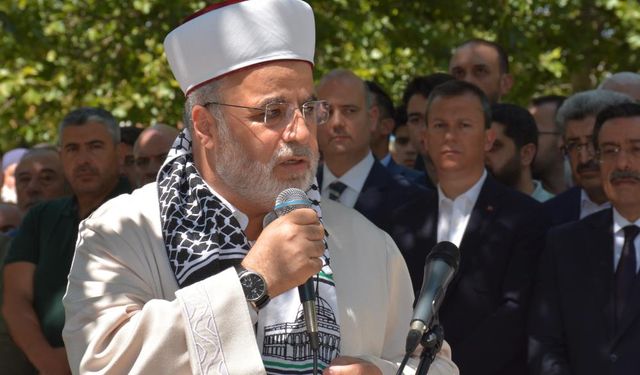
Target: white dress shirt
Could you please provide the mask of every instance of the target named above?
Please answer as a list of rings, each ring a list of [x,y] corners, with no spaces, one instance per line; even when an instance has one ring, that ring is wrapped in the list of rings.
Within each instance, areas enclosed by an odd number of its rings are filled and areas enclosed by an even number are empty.
[[[459,247],[473,209],[487,176],[486,170],[484,170],[482,175],[478,181],[467,191],[452,200],[446,197],[439,184],[437,188],[439,200],[438,213],[437,242],[448,241]]]
[[[348,207],[353,208],[355,205],[368,175],[375,161],[375,159],[370,151],[364,158],[350,169],[342,176],[338,178],[331,172],[325,163],[323,166],[322,199],[329,199],[329,190],[328,186],[332,183],[338,180],[346,185],[347,187],[342,193],[340,197],[339,202]]]
[[[616,269],[621,256],[625,236],[623,228],[629,225],[635,225],[640,227],[640,219],[634,222],[630,222],[625,218],[613,207],[613,222],[614,244],[614,256],[613,263],[615,272]],[[640,268],[640,234],[636,236],[634,241],[636,256],[636,274]]]
[[[387,153],[385,157],[384,157],[379,160],[381,164],[385,166],[386,167],[388,167],[392,157],[390,153]]]
[[[611,205],[609,201],[599,205],[591,200],[588,196],[584,189],[581,189],[580,208],[580,219],[581,219],[591,214],[611,207]]]

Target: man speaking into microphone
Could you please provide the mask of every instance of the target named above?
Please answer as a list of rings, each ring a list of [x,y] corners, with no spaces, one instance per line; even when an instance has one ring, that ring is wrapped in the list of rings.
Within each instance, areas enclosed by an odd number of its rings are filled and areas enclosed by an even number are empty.
[[[318,154],[316,131],[328,118],[327,105],[314,97],[312,74],[315,39],[314,15],[309,5],[299,0],[252,0],[221,2],[194,14],[165,38],[165,50],[172,70],[185,95],[186,128],[177,139],[154,183],[108,202],[80,225],[77,248],[64,301],[66,320],[63,335],[73,373],[158,374],[313,374],[315,369],[326,374],[394,374],[402,357],[406,324],[410,320],[413,295],[405,262],[391,239],[353,210],[323,202],[325,217],[323,226],[318,190],[314,183]],[[273,209],[277,195],[290,187],[305,191],[311,204],[279,216],[263,228],[263,218]],[[317,311],[319,349],[312,351],[298,289],[311,278]],[[458,371],[442,351],[433,367],[435,374],[454,374]]]

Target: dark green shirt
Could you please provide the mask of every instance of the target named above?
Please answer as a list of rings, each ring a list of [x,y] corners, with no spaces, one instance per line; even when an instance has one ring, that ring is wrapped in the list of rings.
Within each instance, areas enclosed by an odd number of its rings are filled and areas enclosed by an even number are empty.
[[[5,264],[17,262],[30,262],[36,265],[34,277],[34,309],[38,317],[42,330],[50,345],[57,347],[64,346],[61,334],[64,324],[64,309],[62,303],[62,298],[66,290],[67,279],[74,253],[80,220],[78,216],[77,203],[75,197],[67,197],[41,203],[29,210],[12,242],[8,253],[5,259]],[[106,200],[118,195],[130,192],[130,187],[124,179],[120,179],[119,183]]]

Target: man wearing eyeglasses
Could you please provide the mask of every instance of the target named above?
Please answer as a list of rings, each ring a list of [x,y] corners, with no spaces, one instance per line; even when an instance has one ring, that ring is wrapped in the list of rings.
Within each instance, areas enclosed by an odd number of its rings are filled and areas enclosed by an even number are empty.
[[[565,157],[562,147],[562,135],[555,121],[556,114],[558,109],[566,98],[564,96],[552,95],[547,95],[533,98],[529,107],[529,111],[534,118],[538,131],[538,146],[536,156],[533,163],[532,168],[534,178],[539,179],[545,189],[554,194],[559,194],[565,191],[569,185],[569,171],[565,172]]]
[[[635,103],[622,103],[605,108],[597,116],[593,133],[593,142],[604,192],[613,207],[592,214],[579,221],[552,229],[548,234],[547,245],[541,261],[541,271],[531,306],[529,337],[529,361],[531,374],[594,374],[629,375],[638,373],[638,348],[640,344],[640,280],[638,273],[640,262],[640,153],[640,105]]]
[[[576,186],[553,198],[544,203],[551,220],[552,226],[581,219],[594,212],[610,207],[608,200],[603,190],[599,165],[594,158],[595,152],[592,141],[594,124],[597,114],[604,108],[611,105],[633,101],[629,96],[606,90],[591,90],[575,94],[566,99],[558,111],[556,121],[562,130],[564,141],[564,151],[568,156],[571,167],[572,176]]]
[[[197,12],[167,36],[164,45],[171,68],[185,96],[185,129],[179,134],[155,182],[113,200],[81,224],[78,245],[64,301],[67,319],[64,334],[73,373],[206,374],[311,374],[318,370],[333,374],[394,374],[402,358],[405,335],[410,320],[413,297],[407,267],[391,238],[353,211],[332,202],[321,202],[325,220],[320,221],[320,195],[314,180],[318,157],[316,131],[326,123],[329,113],[326,103],[316,99],[313,90],[312,68],[315,42],[314,16],[310,6],[301,0],[253,0],[218,3]],[[263,222],[281,191],[292,188],[305,190],[312,208],[299,208],[268,223]],[[313,350],[307,331],[309,314],[303,311],[297,288],[311,278],[316,296],[319,350]],[[435,374],[455,374],[456,367],[440,354],[433,365]]]
[[[134,145],[133,151],[136,169],[137,180],[137,186],[142,186],[154,181],[171,147],[179,132],[176,128],[163,124],[154,124],[141,132]]]

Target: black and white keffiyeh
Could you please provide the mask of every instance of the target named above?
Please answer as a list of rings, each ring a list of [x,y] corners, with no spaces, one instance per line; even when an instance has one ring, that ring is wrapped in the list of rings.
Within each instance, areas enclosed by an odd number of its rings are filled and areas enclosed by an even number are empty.
[[[186,129],[177,137],[157,178],[162,230],[169,261],[180,288],[190,285],[240,263],[251,247],[241,226],[233,214],[232,209],[216,196],[202,179],[194,163],[190,132]],[[313,358],[306,333],[302,310],[297,290],[293,289],[273,299],[258,313],[257,341],[260,346],[264,365],[268,374],[310,374],[313,367]],[[319,327],[320,349],[318,357],[319,367],[324,368],[339,354],[340,334],[336,292],[329,260],[329,252],[325,242],[324,268],[315,278]],[[321,217],[319,188],[314,184],[308,189],[307,194],[319,216]]]

